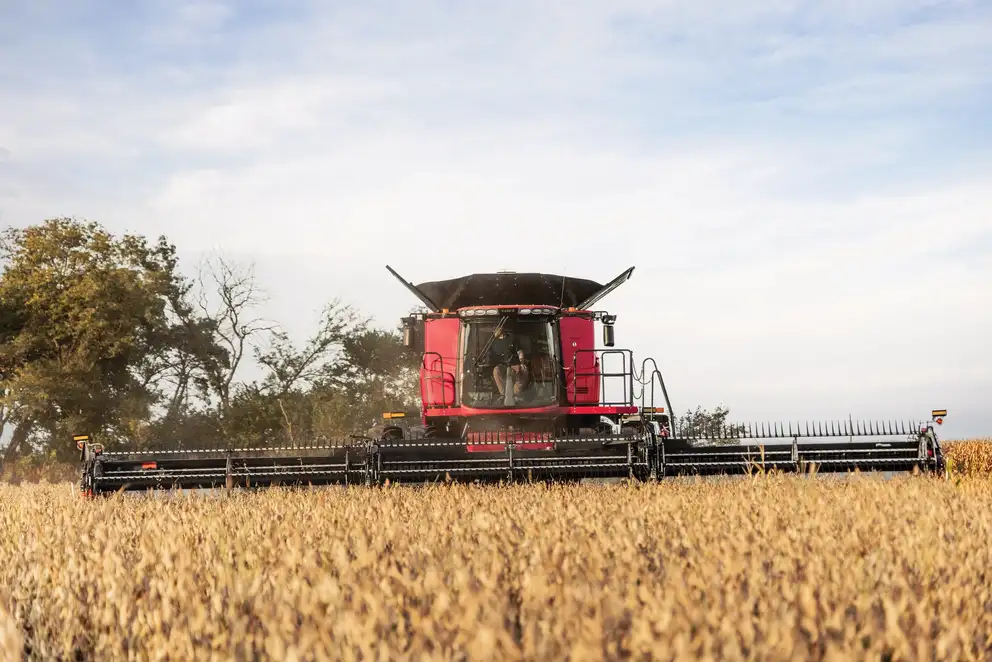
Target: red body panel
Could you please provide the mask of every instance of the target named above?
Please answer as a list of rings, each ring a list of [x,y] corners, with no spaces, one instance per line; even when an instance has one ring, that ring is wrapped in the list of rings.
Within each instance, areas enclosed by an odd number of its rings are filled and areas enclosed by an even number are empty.
[[[506,450],[506,444],[493,442],[512,442],[517,450],[553,450],[553,443],[549,441],[541,441],[550,438],[550,434],[546,433],[524,432],[512,432],[502,431],[498,432],[471,432],[467,434],[467,440],[466,451],[471,452],[502,452]]]
[[[566,403],[578,405],[600,403],[600,368],[595,352],[582,350],[595,350],[594,323],[592,319],[576,317],[562,317],[559,321],[561,343],[562,361],[565,373],[565,393]]]
[[[535,414],[562,415],[603,415],[607,416],[638,413],[638,406],[601,406],[597,404],[585,406],[556,406],[532,408],[515,408],[511,410],[497,409],[477,409],[463,406],[431,409],[429,416],[448,417],[454,418],[477,415]]]
[[[451,318],[429,319],[425,321],[424,338],[424,353],[420,376],[422,404],[424,413],[434,414],[437,407],[449,408],[457,406],[455,373],[456,375],[460,320],[456,316]]]

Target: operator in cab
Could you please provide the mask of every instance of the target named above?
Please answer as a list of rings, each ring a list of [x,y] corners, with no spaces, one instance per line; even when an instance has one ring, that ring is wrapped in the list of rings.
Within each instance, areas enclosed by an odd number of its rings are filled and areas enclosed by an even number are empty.
[[[515,396],[525,389],[529,382],[529,373],[525,361],[524,351],[518,347],[512,332],[507,333],[504,327],[499,327],[489,351],[489,359],[493,367],[493,377],[500,395],[505,396],[505,370],[508,365],[514,376],[514,384],[513,391]]]

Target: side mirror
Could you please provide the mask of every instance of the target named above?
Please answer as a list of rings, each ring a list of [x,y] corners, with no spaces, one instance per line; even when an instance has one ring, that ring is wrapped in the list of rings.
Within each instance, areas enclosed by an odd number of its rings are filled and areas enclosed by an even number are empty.
[[[403,345],[407,348],[413,348],[415,337],[412,320],[404,320],[403,331]]]
[[[613,347],[615,344],[615,330],[613,324],[607,324],[603,326],[603,342],[604,346],[609,347]]]

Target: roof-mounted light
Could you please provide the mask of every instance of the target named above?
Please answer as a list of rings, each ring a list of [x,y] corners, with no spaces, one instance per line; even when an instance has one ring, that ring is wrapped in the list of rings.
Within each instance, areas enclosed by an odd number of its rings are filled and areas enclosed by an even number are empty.
[[[556,310],[552,308],[512,308],[502,309],[496,308],[482,309],[475,308],[460,310],[459,315],[464,317],[483,316],[496,316],[502,314],[542,315],[550,315],[555,314]]]

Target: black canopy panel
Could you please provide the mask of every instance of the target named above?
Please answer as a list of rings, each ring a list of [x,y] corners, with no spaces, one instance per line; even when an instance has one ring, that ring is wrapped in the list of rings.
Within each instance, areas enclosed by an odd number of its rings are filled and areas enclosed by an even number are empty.
[[[490,274],[474,274],[452,279],[421,283],[415,287],[441,308],[452,310],[468,306],[493,305],[532,305],[574,307],[602,289],[603,285],[592,280],[538,273],[494,273]]]

